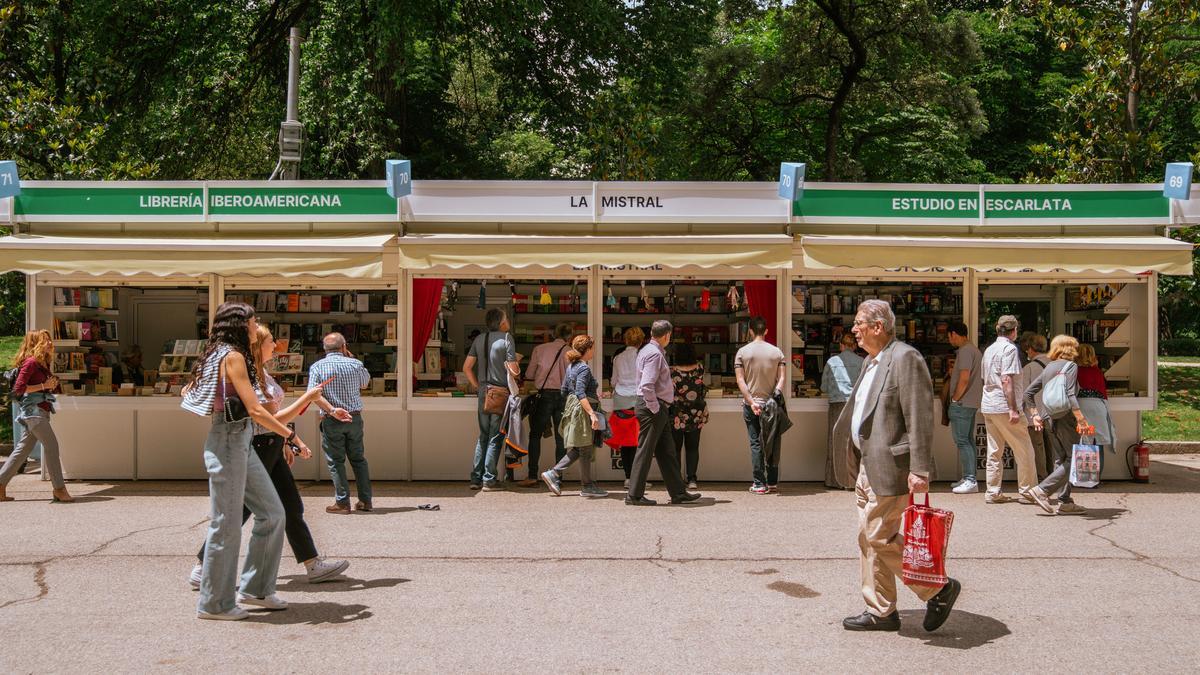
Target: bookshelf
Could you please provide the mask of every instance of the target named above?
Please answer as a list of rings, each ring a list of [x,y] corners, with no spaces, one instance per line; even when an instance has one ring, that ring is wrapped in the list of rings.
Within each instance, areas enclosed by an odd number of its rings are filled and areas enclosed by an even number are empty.
[[[1131,298],[1133,286],[1125,284],[1091,284],[1065,287],[1064,292],[1064,332],[1074,337],[1082,344],[1090,345],[1096,352],[1099,366],[1103,371],[1111,389],[1122,390],[1130,388],[1132,358],[1131,353],[1132,341]]]
[[[820,385],[826,360],[841,350],[838,344],[841,337],[852,330],[858,305],[868,299],[880,299],[890,303],[896,316],[896,338],[915,346],[924,356],[936,388],[945,378],[953,358],[954,348],[949,344],[948,329],[952,322],[963,320],[963,298],[961,284],[940,282],[909,282],[823,281],[818,280],[792,283],[792,336],[791,373],[793,397],[821,397]]]
[[[396,373],[398,338],[397,328],[398,306],[397,292],[392,290],[347,291],[343,290],[307,290],[303,291],[263,291],[226,294],[225,301],[239,301],[253,306],[260,321],[270,329],[276,341],[277,353],[266,369],[285,387],[304,388],[307,384],[307,371],[315,361],[323,357],[322,340],[327,333],[340,332],[346,339],[348,348],[355,357],[361,359],[373,378],[365,393],[372,395],[396,394],[396,377],[386,377]]]

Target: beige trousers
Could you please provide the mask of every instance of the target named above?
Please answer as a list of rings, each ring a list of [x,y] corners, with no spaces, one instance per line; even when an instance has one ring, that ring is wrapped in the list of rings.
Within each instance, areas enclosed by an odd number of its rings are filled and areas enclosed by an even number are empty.
[[[865,469],[860,469],[855,487],[860,527],[858,539],[860,554],[863,597],[869,611],[876,616],[886,617],[896,610],[897,594],[896,578],[902,576],[902,560],[904,540],[901,530],[903,513],[908,504],[908,495],[882,496],[876,495],[869,484]],[[938,588],[910,585],[909,589],[926,602],[939,592]]]
[[[1008,413],[1000,414],[984,414],[987,442],[986,475],[987,489],[988,494],[1000,494],[1004,471],[1003,462],[1003,450],[1006,444],[1012,449],[1017,468],[1017,484],[1022,493],[1038,484],[1033,446],[1023,417],[1016,424],[1010,423]]]

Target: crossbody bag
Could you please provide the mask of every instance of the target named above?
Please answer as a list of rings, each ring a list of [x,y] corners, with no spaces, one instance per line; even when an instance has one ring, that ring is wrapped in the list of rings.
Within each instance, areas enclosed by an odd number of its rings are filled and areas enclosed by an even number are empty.
[[[503,414],[510,394],[508,387],[495,386],[486,380],[490,375],[490,331],[485,334],[484,345],[484,380],[482,384],[485,388],[483,411],[489,414]]]
[[[567,346],[565,343],[558,351],[554,360],[550,368],[544,377],[540,386],[535,392],[525,398],[522,403],[521,410],[522,417],[528,417],[536,410],[542,396],[541,391],[544,389],[550,374],[557,365],[558,360]]]

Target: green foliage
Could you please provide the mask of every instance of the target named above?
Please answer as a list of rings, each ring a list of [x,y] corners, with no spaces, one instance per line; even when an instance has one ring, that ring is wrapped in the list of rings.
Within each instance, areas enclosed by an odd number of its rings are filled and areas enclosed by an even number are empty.
[[[1159,379],[1159,389],[1158,406],[1156,410],[1142,413],[1142,433],[1144,438],[1157,441],[1194,441],[1200,438],[1200,367],[1160,367],[1158,371]]]
[[[1200,357],[1200,339],[1193,337],[1185,337],[1181,338],[1160,339],[1159,344],[1159,355],[1162,357]]]

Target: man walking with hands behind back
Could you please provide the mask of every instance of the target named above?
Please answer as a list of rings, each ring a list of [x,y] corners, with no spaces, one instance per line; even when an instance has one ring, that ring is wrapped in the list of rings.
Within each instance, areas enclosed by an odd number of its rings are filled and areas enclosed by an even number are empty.
[[[345,338],[341,333],[333,332],[323,338],[324,357],[310,365],[308,383],[310,389],[330,378],[334,379],[324,387],[324,396],[334,407],[344,409],[352,418],[344,423],[322,410],[320,426],[323,449],[335,490],[335,503],[325,508],[328,513],[350,514],[349,485],[344,463],[348,460],[354,472],[358,498],[355,510],[369,512],[372,508],[372,493],[363,440],[362,402],[360,390],[370,385],[370,374],[361,361],[354,358],[348,350]]]
[[[888,302],[871,299],[860,304],[852,330],[869,356],[834,430],[834,442],[838,448],[850,446],[861,461],[856,485],[863,598],[868,608],[860,615],[843,619],[844,629],[855,631],[899,631],[901,623],[896,606],[896,577],[901,576],[904,538],[900,528],[909,493],[927,492],[932,461],[933,411],[932,381],[922,355],[911,346],[895,340],[895,318]],[[923,586],[908,586],[927,606],[924,624],[925,631],[935,630],[946,621],[961,589],[959,581],[952,579],[940,589]]]
[[[983,382],[981,405],[987,436],[986,479],[987,483],[986,504],[996,504],[1012,501],[1002,491],[1003,472],[1003,451],[1006,445],[1011,448],[1017,468],[1018,493],[1030,503],[1036,503],[1027,493],[1037,484],[1033,445],[1026,427],[1026,420],[1021,411],[1019,402],[1023,393],[1017,390],[1022,369],[1017,345],[1013,342],[1019,326],[1016,316],[1006,315],[999,318],[996,325],[997,339],[984,353],[982,370]]]
[[[626,505],[653,506],[657,502],[644,497],[645,484],[652,456],[656,459],[672,503],[684,503],[698,500],[701,494],[687,492],[676,460],[673,438],[670,432],[671,417],[669,409],[674,400],[674,391],[665,354],[665,348],[670,342],[673,326],[668,320],[657,320],[652,324],[650,341],[639,351],[637,359],[637,395],[635,411],[639,424],[638,448],[633,461],[629,488],[625,501]]]

